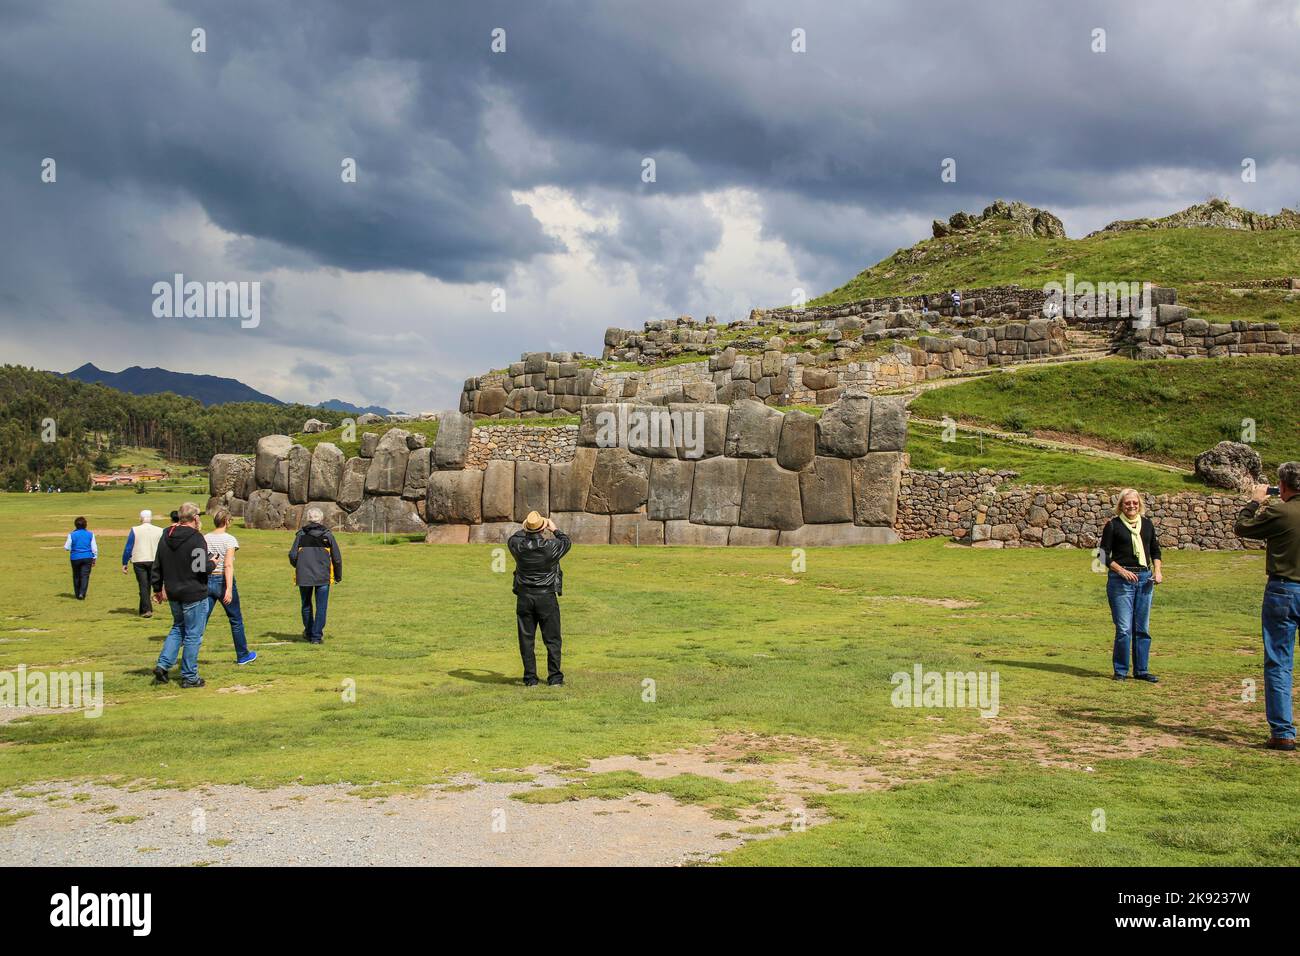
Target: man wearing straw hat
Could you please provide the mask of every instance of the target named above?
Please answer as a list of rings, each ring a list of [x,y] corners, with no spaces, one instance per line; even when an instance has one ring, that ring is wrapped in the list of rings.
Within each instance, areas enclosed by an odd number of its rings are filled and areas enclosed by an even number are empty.
[[[539,624],[547,654],[548,686],[559,686],[564,684],[561,668],[561,623],[558,596],[562,594],[562,571],[559,563],[571,547],[571,539],[548,518],[544,518],[535,510],[526,516],[522,529],[510,537],[508,547],[516,562],[512,589],[517,597],[517,626],[520,652],[524,668],[523,682],[526,687],[538,685],[535,654],[535,635]],[[545,532],[550,532],[552,537],[544,537]]]

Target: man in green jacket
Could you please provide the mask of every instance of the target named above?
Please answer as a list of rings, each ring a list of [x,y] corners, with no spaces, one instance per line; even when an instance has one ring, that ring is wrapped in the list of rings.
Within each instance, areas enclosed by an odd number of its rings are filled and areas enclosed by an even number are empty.
[[[1266,485],[1254,485],[1250,502],[1240,512],[1233,530],[1238,536],[1265,541],[1267,581],[1263,597],[1262,624],[1265,661],[1265,708],[1271,734],[1266,746],[1272,749],[1294,752],[1296,732],[1292,717],[1293,656],[1300,616],[1300,462],[1286,462],[1279,467],[1279,496],[1272,498]]]

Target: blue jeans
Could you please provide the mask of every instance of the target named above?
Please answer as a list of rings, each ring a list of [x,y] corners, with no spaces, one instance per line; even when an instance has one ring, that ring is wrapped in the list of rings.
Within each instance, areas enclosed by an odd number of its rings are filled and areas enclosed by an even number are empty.
[[[322,640],[326,621],[330,585],[322,586],[299,586],[301,601],[301,609],[304,628],[304,635],[310,640]],[[313,617],[312,605],[313,593],[315,597],[315,613]]]
[[[1107,595],[1115,628],[1113,655],[1114,674],[1123,677],[1128,675],[1131,648],[1134,675],[1145,675],[1148,671],[1150,645],[1149,620],[1154,587],[1152,573],[1148,570],[1137,572],[1138,581],[1130,583],[1114,571],[1108,572]]]
[[[225,610],[229,621],[237,662],[248,654],[245,631],[236,581],[232,580],[231,585],[232,601],[227,605],[222,603],[225,586],[224,576],[214,574],[209,576],[208,586],[207,611],[207,620],[209,620],[216,606],[221,605]]]
[[[1266,717],[1273,737],[1295,739],[1296,733],[1292,718],[1293,655],[1300,615],[1300,583],[1270,577],[1265,589],[1262,606],[1262,624],[1265,664],[1264,668]]]
[[[181,674],[183,679],[194,680],[198,678],[198,657],[209,609],[207,598],[184,604],[175,600],[169,601],[173,617],[173,626],[166,638],[156,666],[168,672],[175,663],[179,652],[181,655]]]

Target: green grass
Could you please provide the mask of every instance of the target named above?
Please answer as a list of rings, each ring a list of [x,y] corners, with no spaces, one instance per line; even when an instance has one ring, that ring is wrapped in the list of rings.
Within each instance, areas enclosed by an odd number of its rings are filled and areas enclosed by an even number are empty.
[[[237,669],[224,619],[217,614],[203,644],[204,691],[150,686],[150,672],[169,621],[134,616],[134,581],[120,573],[107,531],[128,529],[141,499],[126,491],[90,495],[0,496],[0,552],[5,555],[5,602],[0,611],[0,668],[76,668],[104,673],[104,715],[40,714],[0,723],[0,791],[55,781],[99,781],[124,786],[347,784],[384,793],[476,775],[543,767],[580,767],[603,756],[659,754],[735,732],[806,739],[910,781],[877,793],[840,791],[819,797],[832,822],[754,844],[726,858],[733,863],[1280,863],[1294,858],[1298,823],[1276,810],[1294,796],[1296,762],[1257,747],[1266,733],[1261,700],[1241,701],[1243,680],[1261,681],[1257,610],[1265,563],[1260,553],[1166,553],[1166,578],[1155,601],[1153,654],[1161,685],[1118,685],[1107,679],[1111,630],[1102,577],[1090,572],[1087,551],[1025,549],[980,551],[925,540],[887,548],[807,549],[805,572],[795,573],[789,550],[577,547],[565,561],[565,688],[523,689],[519,672],[509,575],[494,573],[491,546],[381,545],[375,536],[340,534],[348,574],[333,593],[325,645],[305,645],[286,557],[290,533],[235,529],[241,541],[239,584],[256,664]],[[892,707],[891,675],[918,662],[933,670],[994,670],[1001,675],[1001,714],[995,723],[968,711]],[[727,812],[759,795],[708,781],[586,777],[588,792],[663,792]],[[70,598],[63,537],[76,513],[87,515],[109,557],[95,569],[85,603]],[[1105,808],[1108,832],[1088,827],[1093,808]],[[656,680],[656,703],[642,701],[643,679]],[[1125,755],[1134,740],[1152,741],[1138,757]],[[355,703],[343,699],[347,680],[355,683]],[[253,693],[222,693],[237,684]]]
[[[1213,490],[1193,477],[1176,474],[1158,467],[1091,456],[1081,453],[1036,448],[959,431],[952,442],[941,441],[941,428],[912,422],[910,426],[907,446],[912,468],[929,470],[972,471],[984,468],[1020,472],[1011,484],[1055,486],[1070,490],[1106,487],[1115,488],[1136,487],[1152,494]]]
[[[1300,385],[1300,357],[1253,357],[1150,362],[1134,362],[1121,359],[1068,364],[1007,374],[994,375],[923,393],[910,406],[915,415],[936,420],[944,416],[1014,430],[1065,432],[1101,440],[1141,457],[1174,462],[1189,468],[1197,454],[1222,440],[1241,440],[1244,419],[1255,421],[1255,447],[1268,468],[1300,457],[1300,433],[1291,397]]]
[[[1078,281],[1147,281],[1180,287],[1188,283],[1258,279],[1296,275],[1300,257],[1300,231],[1284,230],[1255,232],[1223,229],[1168,229],[1114,233],[1079,239],[1024,238],[1001,226],[987,226],[975,231],[938,239],[927,239],[865,270],[843,286],[810,302],[810,306],[831,305],[856,299],[1018,283],[1027,288],[1040,288],[1050,280],[1064,281],[1065,273],[1073,273]]]

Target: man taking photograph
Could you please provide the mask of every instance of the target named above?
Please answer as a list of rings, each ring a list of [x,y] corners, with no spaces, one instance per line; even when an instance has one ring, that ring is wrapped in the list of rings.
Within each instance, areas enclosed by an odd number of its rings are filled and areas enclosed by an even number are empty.
[[[1265,707],[1271,734],[1266,746],[1274,750],[1295,751],[1295,727],[1292,718],[1293,653],[1300,616],[1300,462],[1286,462],[1279,467],[1279,496],[1271,499],[1267,485],[1255,485],[1252,490],[1252,501],[1242,509],[1234,526],[1237,536],[1265,541],[1267,578],[1262,607],[1262,625],[1265,661]]]

